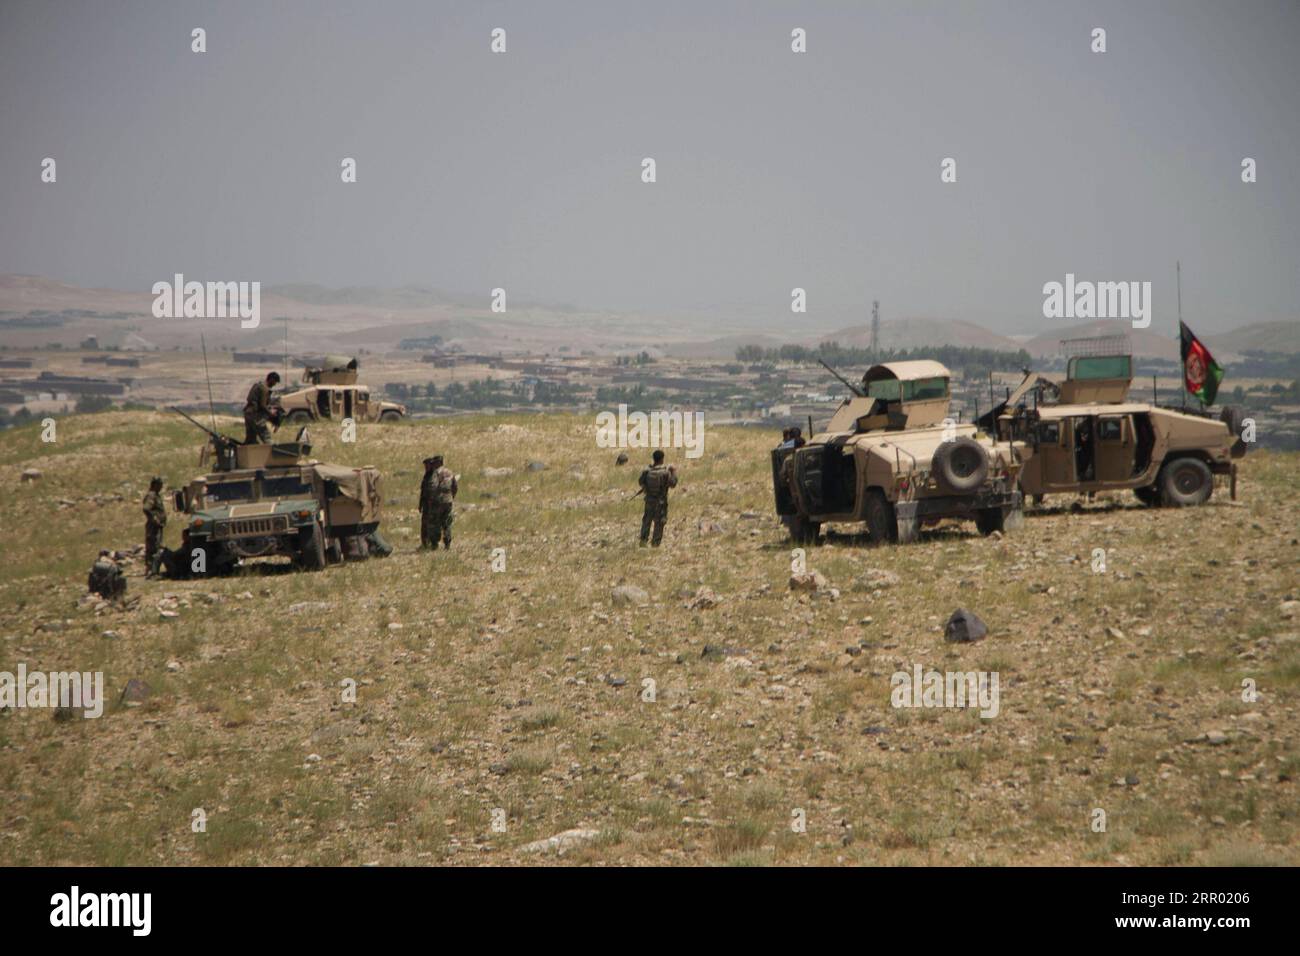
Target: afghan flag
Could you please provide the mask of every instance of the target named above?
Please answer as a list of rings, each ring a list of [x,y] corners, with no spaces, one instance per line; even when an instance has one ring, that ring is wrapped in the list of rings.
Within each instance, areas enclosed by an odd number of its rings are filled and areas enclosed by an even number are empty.
[[[1180,350],[1184,370],[1185,388],[1200,401],[1203,407],[1214,403],[1219,385],[1223,377],[1223,370],[1215,361],[1208,349],[1185,324],[1180,321]]]

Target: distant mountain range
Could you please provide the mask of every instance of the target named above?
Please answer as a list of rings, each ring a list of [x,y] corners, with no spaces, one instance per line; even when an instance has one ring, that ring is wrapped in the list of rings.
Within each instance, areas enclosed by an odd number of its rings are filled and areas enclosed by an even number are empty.
[[[692,317],[583,312],[572,306],[511,299],[505,315],[490,312],[486,295],[475,299],[426,286],[329,288],[310,284],[267,285],[261,293],[262,326],[245,331],[233,320],[155,319],[151,312],[153,297],[149,292],[84,288],[36,275],[0,275],[0,345],[14,347],[75,346],[86,336],[95,335],[106,346],[146,343],[162,348],[194,348],[201,330],[211,348],[280,349],[285,329],[276,319],[288,315],[293,348],[317,350],[393,349],[401,340],[437,335],[468,350],[498,352],[569,350],[619,351],[647,349],[665,354],[706,359],[729,359],[742,344],[774,348],[786,343],[808,345],[832,341],[844,346],[867,347],[871,342],[870,324],[855,324],[825,332],[747,328],[742,315],[713,321]],[[1059,355],[1061,339],[1126,333],[1138,358],[1177,359],[1177,326],[1135,330],[1126,321],[1104,320],[1050,328],[1031,337],[1002,335],[973,322],[924,316],[882,321],[880,335],[882,347],[914,349],[946,345],[1013,351],[1023,348],[1036,359]],[[1300,321],[1252,323],[1222,334],[1205,334],[1204,339],[1222,362],[1249,350],[1300,353]]]

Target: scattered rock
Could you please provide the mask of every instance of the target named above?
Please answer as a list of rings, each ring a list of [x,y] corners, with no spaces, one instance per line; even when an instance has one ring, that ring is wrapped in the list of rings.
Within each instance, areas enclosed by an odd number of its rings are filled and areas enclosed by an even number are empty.
[[[33,468],[29,468],[22,471],[20,481],[24,483],[42,480],[43,474],[39,469]]]
[[[616,606],[626,606],[630,605],[645,606],[649,603],[649,595],[645,590],[633,585],[620,585],[613,588],[611,592],[611,599]]]
[[[746,510],[741,513],[739,517],[744,520],[758,520],[762,517],[759,513],[752,510]]]
[[[629,460],[629,455],[625,452],[620,452],[617,457],[615,463],[618,467],[627,464]]]
[[[684,605],[691,610],[697,610],[717,607],[721,600],[712,589],[707,587],[700,587],[691,599]]]
[[[898,585],[902,579],[896,573],[883,569],[868,568],[855,582],[855,587],[862,590],[873,590],[891,587]]]
[[[120,702],[128,704],[140,704],[152,695],[152,688],[142,680],[133,678],[128,680],[120,695]]]
[[[718,534],[723,532],[723,527],[716,522],[705,519],[701,519],[698,524],[699,531],[704,534]]]
[[[792,573],[789,580],[789,588],[794,591],[813,592],[822,591],[828,589],[828,580],[814,569],[809,571]]]
[[[532,460],[527,463],[526,467],[529,472],[539,472],[547,470],[548,466],[543,462],[536,460]]]
[[[975,613],[963,608],[957,608],[945,624],[944,636],[947,642],[966,643],[977,641],[985,637],[988,632],[985,624]]]
[[[577,828],[567,830],[550,837],[523,845],[519,848],[521,852],[530,853],[554,852],[560,855],[594,841],[599,835],[599,830],[587,828]]]
[[[309,601],[305,602],[299,602],[289,605],[287,611],[292,614],[297,614],[309,612],[320,612],[330,610],[331,606],[328,602],[316,601]]]
[[[513,474],[513,469],[508,467],[485,467],[483,470],[483,476],[489,478],[500,478],[507,477]]]

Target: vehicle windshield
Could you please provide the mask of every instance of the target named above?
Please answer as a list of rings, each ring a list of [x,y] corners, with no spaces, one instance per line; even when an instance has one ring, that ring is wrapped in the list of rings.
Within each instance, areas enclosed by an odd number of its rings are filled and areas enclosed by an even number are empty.
[[[271,498],[286,497],[311,497],[313,493],[311,483],[303,480],[297,475],[263,479],[262,485],[263,497]]]
[[[868,387],[868,397],[897,402],[901,398],[905,401],[917,401],[946,398],[948,394],[948,379],[944,377],[929,378],[901,381],[894,379],[881,379],[871,382]]]
[[[1131,358],[1128,354],[1114,356],[1078,356],[1070,359],[1067,374],[1068,379],[1077,381],[1123,379],[1131,379]]]
[[[247,500],[253,498],[253,485],[251,480],[211,483],[207,485],[204,497],[210,502],[222,502],[236,500]]]

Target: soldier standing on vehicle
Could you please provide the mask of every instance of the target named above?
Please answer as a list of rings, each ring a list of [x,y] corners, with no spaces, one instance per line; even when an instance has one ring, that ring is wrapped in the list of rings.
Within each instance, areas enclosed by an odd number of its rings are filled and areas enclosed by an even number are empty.
[[[142,509],[146,519],[145,536],[145,577],[154,576],[154,561],[161,548],[167,518],[162,494],[163,480],[160,476],[154,476],[151,480],[149,489],[143,499]]]
[[[279,406],[272,404],[272,391],[274,386],[280,382],[280,375],[272,370],[266,377],[264,381],[255,383],[249,391],[244,409],[245,435],[244,444],[270,444],[271,433],[267,422],[271,422],[278,426],[281,413]]]
[[[446,550],[450,548],[453,517],[453,500],[458,491],[457,477],[444,464],[443,456],[438,454],[424,460],[425,474],[421,484],[419,506],[421,517],[421,547],[436,549],[440,537]]]
[[[668,490],[678,484],[675,466],[667,466],[663,465],[664,453],[661,449],[653,452],[653,464],[642,471],[639,477],[638,482],[645,497],[643,516],[640,535],[640,546],[645,546],[648,539],[652,545],[657,547],[661,544],[668,511]]]

